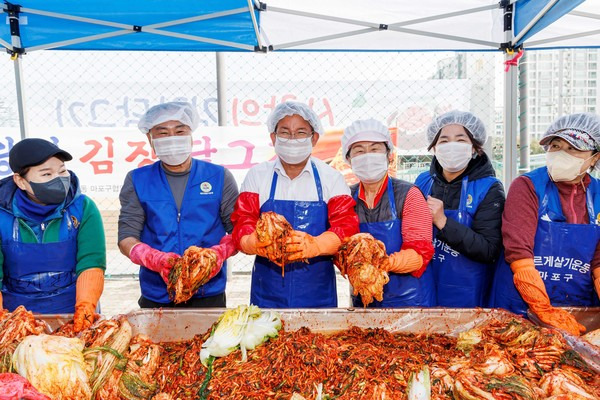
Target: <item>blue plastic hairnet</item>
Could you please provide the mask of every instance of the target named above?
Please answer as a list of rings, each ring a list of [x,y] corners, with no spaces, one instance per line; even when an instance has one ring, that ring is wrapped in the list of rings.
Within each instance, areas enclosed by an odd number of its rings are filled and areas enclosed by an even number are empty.
[[[147,133],[155,126],[167,121],[178,121],[190,127],[193,132],[199,126],[199,116],[195,108],[190,103],[184,102],[169,102],[156,105],[147,110],[147,111],[139,120],[138,127],[142,133]]]
[[[287,116],[298,115],[308,122],[316,133],[323,134],[323,129],[319,117],[308,105],[300,102],[290,101],[278,104],[273,110],[267,120],[267,126],[269,130],[269,134],[275,132],[276,126],[280,120]]]
[[[429,124],[427,131],[427,138],[430,145],[442,128],[448,125],[457,124],[466,128],[471,134],[475,142],[480,145],[483,146],[487,139],[487,135],[485,127],[482,121],[476,116],[470,112],[455,110],[453,110],[438,116]]]

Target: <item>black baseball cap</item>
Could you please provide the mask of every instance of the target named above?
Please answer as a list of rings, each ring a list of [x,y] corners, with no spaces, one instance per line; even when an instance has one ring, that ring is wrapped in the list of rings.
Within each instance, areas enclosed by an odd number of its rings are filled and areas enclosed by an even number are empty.
[[[43,163],[51,157],[56,156],[60,158],[64,161],[72,160],[72,156],[67,152],[61,149],[52,142],[38,138],[28,138],[20,141],[12,147],[9,153],[9,164],[12,171],[17,173],[27,167],[35,166]]]

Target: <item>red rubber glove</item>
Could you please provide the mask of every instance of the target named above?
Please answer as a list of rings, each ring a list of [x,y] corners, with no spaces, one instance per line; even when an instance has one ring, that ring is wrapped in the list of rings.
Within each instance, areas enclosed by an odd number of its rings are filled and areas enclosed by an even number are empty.
[[[216,253],[217,257],[217,267],[212,271],[209,279],[211,279],[219,273],[225,260],[237,253],[237,250],[233,241],[233,237],[230,235],[225,235],[221,240],[219,244],[211,247],[210,249]]]
[[[342,243],[338,236],[338,235],[330,231],[327,231],[316,237],[304,232],[295,230],[287,240],[286,252],[289,252],[288,260],[292,261],[297,260],[307,259],[323,255],[332,255],[336,253]]]
[[[129,257],[132,262],[143,266],[151,270],[160,274],[164,282],[167,283],[169,273],[172,267],[172,261],[173,261],[181,257],[175,253],[168,253],[162,252],[151,247],[144,243],[138,243],[131,248]]]
[[[388,272],[401,274],[412,273],[420,269],[423,264],[423,257],[413,249],[407,248],[394,253],[390,254],[387,259],[383,262],[382,269]]]
[[[577,322],[575,318],[566,310],[558,308],[552,306],[543,281],[535,267],[533,259],[521,259],[511,263],[510,267],[513,273],[513,280],[518,291],[534,313],[545,323],[554,327],[562,329],[576,336],[578,336],[586,330],[584,326]]]
[[[96,307],[104,287],[104,270],[100,268],[91,268],[80,273],[77,279],[76,286],[76,301],[74,319],[74,331],[79,332],[90,327],[99,317],[96,313]]]
[[[271,243],[259,242],[256,230],[250,234],[241,237],[240,244],[240,248],[245,254],[252,255],[256,255],[267,258],[267,248]]]

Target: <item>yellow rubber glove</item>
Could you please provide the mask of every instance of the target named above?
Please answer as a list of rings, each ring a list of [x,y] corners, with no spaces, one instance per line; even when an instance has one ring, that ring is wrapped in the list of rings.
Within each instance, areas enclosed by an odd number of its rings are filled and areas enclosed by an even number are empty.
[[[522,259],[511,263],[511,269],[513,273],[513,279],[516,287],[524,300],[535,314],[544,322],[554,327],[562,329],[578,337],[586,328],[577,322],[575,318],[567,311],[552,306],[543,281],[535,267],[533,259]]]
[[[97,318],[96,307],[103,290],[104,284],[104,271],[99,268],[92,268],[82,272],[77,279],[76,288],[76,301],[74,319],[74,331],[79,332],[84,329],[89,328]]]
[[[293,231],[290,237],[287,238],[286,251],[289,255],[288,258],[290,261],[307,259],[323,255],[332,255],[337,252],[341,242],[337,234],[330,231],[327,231],[316,237],[301,231]]]
[[[382,269],[388,272],[403,274],[410,273],[418,270],[422,267],[423,261],[423,257],[413,249],[407,248],[391,254],[387,258],[382,265]]]
[[[271,243],[259,242],[257,234],[255,230],[253,233],[242,237],[240,240],[240,247],[243,252],[249,255],[257,255],[263,257],[267,257],[267,251],[266,247]]]

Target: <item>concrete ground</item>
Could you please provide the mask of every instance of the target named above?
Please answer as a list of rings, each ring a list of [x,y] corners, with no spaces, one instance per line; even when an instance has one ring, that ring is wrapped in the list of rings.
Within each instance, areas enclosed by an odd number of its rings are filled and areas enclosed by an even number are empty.
[[[135,277],[113,277],[106,280],[103,294],[100,301],[102,314],[109,316],[116,315],[139,309],[137,302],[140,296],[139,280]],[[250,284],[251,276],[249,271],[240,271],[229,274],[226,292],[227,302],[227,307],[231,308],[241,304],[248,304],[250,295]],[[350,306],[349,287],[348,280],[337,274],[338,307],[346,307]]]

